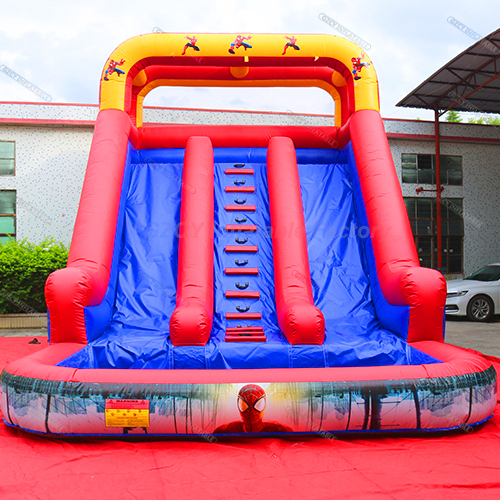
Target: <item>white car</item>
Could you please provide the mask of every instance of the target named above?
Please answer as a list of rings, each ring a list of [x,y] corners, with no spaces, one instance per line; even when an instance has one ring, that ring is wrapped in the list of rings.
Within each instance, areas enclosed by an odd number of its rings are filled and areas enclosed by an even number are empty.
[[[467,316],[469,320],[476,321],[485,322],[491,319],[494,314],[500,313],[500,263],[495,263],[487,266],[474,273],[462,280],[451,280],[447,282],[447,297],[445,309],[446,315]]]

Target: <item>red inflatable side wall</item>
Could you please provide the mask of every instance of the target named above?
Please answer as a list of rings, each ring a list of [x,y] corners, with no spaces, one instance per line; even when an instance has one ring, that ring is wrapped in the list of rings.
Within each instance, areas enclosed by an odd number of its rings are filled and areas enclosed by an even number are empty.
[[[85,326],[84,307],[99,304],[104,297],[108,285],[115,238],[122,183],[129,139],[137,143],[137,130],[126,113],[118,110],[105,110],[100,112],[96,121],[92,144],[68,260],[68,267],[52,273],[46,282],[45,294],[50,316],[52,343],[63,342],[87,343]]]
[[[278,321],[281,330],[291,344],[322,344],[324,340],[325,324],[323,315],[319,309],[314,306],[310,274],[304,216],[294,143],[287,137],[274,137],[270,140],[267,154],[269,198],[271,220],[276,302]]]
[[[187,142],[185,154],[182,184],[180,225],[179,230],[178,273],[176,307],[170,319],[170,337],[173,345],[204,345],[208,342],[213,322],[214,294],[213,290],[214,226],[214,160],[212,144],[207,137],[190,137]]]
[[[311,368],[227,369],[176,369],[172,370],[122,369],[77,369],[55,365],[80,349],[82,344],[66,343],[54,344],[30,355],[14,361],[6,367],[9,374],[30,378],[65,382],[69,381],[96,384],[197,384],[226,383],[245,384],[250,380],[254,383],[267,383],[271,381],[279,383],[354,381],[413,379],[425,379],[429,380],[458,375],[478,373],[492,366],[491,360],[478,356],[476,352],[444,343],[424,341],[411,345],[421,351],[444,362],[425,365],[403,365],[347,367]]]
[[[428,340],[443,341],[443,328],[444,308],[446,297],[446,283],[442,274],[434,270],[420,267],[412,233],[383,123],[379,113],[369,110],[355,112],[348,123],[370,230],[379,281],[385,297],[391,304],[410,305],[408,342]]]

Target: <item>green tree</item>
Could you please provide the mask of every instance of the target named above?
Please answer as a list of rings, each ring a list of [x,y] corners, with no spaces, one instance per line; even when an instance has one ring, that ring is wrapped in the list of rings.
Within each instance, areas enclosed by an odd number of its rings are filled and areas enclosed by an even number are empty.
[[[495,117],[491,116],[486,119],[486,123],[489,125],[493,125],[497,126],[500,125],[500,117],[496,116]]]
[[[468,119],[468,123],[477,124],[484,124],[498,126],[500,125],[500,117],[496,116],[491,116],[487,117],[481,116],[478,118],[471,117]]]
[[[38,244],[32,244],[25,240],[18,241],[12,240],[0,244],[0,314],[11,313],[29,313],[34,311],[42,313],[47,310],[44,298],[44,285],[49,274],[58,269],[66,267],[68,255],[68,250],[65,245],[49,238]]]
[[[475,118],[473,117],[469,118],[468,123],[475,124],[483,124],[485,123],[485,119],[483,116],[479,116],[481,117]]]
[[[462,122],[462,118],[461,118],[459,113],[456,111],[452,109],[448,111],[448,112],[446,115],[446,121],[449,122],[459,123]]]

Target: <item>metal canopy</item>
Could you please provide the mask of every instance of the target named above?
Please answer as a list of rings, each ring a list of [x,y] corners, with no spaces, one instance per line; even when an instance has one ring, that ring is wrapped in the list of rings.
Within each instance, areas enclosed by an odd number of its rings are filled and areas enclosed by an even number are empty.
[[[495,113],[500,114],[500,28],[471,46],[437,71],[398,103],[397,106],[437,110],[440,116],[452,108],[458,111],[465,111],[479,113]]]

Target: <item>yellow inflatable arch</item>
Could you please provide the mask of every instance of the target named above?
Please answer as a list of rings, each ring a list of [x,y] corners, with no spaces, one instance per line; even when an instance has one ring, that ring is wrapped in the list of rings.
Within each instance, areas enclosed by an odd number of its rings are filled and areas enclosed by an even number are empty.
[[[196,34],[153,33],[134,37],[124,42],[112,53],[103,70],[100,91],[100,109],[116,109],[128,112],[137,126],[142,126],[142,109],[144,99],[149,92],[158,86],[277,87],[319,87],[328,92],[335,101],[335,126],[342,126],[353,112],[364,109],[379,110],[378,83],[373,65],[365,53],[355,44],[345,39],[329,35],[283,34]]]

